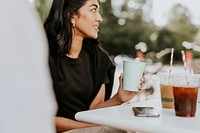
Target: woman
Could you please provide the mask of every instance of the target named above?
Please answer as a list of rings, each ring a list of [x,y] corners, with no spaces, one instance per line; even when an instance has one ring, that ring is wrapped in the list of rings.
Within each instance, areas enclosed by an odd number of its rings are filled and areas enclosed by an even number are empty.
[[[137,92],[129,92],[122,89],[122,77],[120,77],[120,85],[117,93],[110,99],[111,94],[115,68],[106,52],[98,46],[97,38],[100,24],[103,20],[99,12],[99,4],[97,0],[54,0],[49,14],[45,23],[45,28],[49,42],[50,54],[50,67],[54,83],[54,88],[58,104],[58,110],[57,115],[55,118],[56,127],[57,131],[65,131],[80,128],[93,126],[95,125],[76,121],[74,115],[79,111],[118,105],[129,100],[135,96]]]

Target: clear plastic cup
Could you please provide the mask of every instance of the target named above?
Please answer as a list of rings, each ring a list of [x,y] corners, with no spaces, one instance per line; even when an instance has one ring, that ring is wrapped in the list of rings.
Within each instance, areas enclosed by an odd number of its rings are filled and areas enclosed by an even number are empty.
[[[191,74],[187,75],[183,74],[174,74],[172,77],[173,84],[172,82],[173,87],[174,103],[175,110],[176,116],[189,117],[195,117],[196,111],[197,101],[198,93],[198,89],[200,85],[200,76],[197,74]]]
[[[174,99],[173,92],[172,81],[171,74],[167,73],[160,73],[158,74],[160,83],[160,89],[161,99],[162,107],[165,108],[173,109],[174,107]]]

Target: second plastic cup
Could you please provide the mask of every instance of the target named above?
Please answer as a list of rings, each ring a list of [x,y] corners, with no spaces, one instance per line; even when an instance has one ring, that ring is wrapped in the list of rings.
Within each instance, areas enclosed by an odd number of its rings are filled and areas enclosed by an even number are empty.
[[[194,74],[200,74],[200,60],[194,60],[192,65]],[[200,91],[198,91],[198,101],[200,104]]]
[[[165,108],[173,109],[174,107],[174,101],[173,92],[173,88],[171,84],[172,84],[172,79],[171,74],[167,73],[159,73],[161,74],[157,74],[159,75],[160,83],[160,89],[161,99],[162,107]]]
[[[182,74],[175,74],[177,75],[173,75],[172,80],[173,78],[173,85],[174,103],[176,116],[189,117],[194,117],[196,112],[197,100],[198,89],[200,84],[200,80],[199,75],[193,74],[188,75]]]
[[[137,61],[123,61],[123,89],[131,91],[138,91],[138,88],[141,82],[140,80],[141,80],[145,67],[145,63]]]

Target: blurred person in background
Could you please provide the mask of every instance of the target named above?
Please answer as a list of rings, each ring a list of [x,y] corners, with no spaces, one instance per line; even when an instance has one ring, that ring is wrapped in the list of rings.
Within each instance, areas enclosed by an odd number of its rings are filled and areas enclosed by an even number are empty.
[[[48,62],[48,50],[47,41],[44,29],[42,24],[37,13],[27,0],[2,0],[0,3],[0,15],[1,13],[0,27],[0,73],[0,133],[55,133],[54,118],[56,110],[56,103],[53,91],[52,85],[52,81],[49,69]]]
[[[75,114],[80,111],[112,106],[121,104],[128,101],[134,97],[138,93],[122,90],[122,76],[120,76],[120,84],[117,93],[110,99],[113,83],[115,68],[108,55],[98,44],[97,38],[100,24],[103,20],[99,12],[99,2],[96,0],[54,0],[48,16],[44,25],[45,27],[48,39],[50,51],[50,58],[49,60],[51,72],[54,83],[54,89],[58,105],[58,110],[55,119],[56,128],[58,132],[67,131],[73,129],[83,128],[96,126],[97,125],[75,121]],[[95,131],[90,128],[85,132],[95,132]],[[112,132],[116,132],[118,131],[113,129]],[[96,132],[103,132],[101,129]]]

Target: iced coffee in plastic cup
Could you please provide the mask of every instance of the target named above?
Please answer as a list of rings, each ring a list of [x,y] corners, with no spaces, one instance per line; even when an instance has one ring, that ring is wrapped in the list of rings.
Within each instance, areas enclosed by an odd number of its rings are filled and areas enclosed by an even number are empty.
[[[174,107],[174,101],[173,92],[173,88],[171,84],[172,82],[171,74],[167,73],[159,73],[161,74],[157,74],[159,75],[160,83],[160,89],[161,99],[162,107],[165,108],[173,109]]]
[[[198,88],[199,88],[200,80],[199,75],[193,74],[186,75],[184,74],[175,74],[177,75],[173,75],[172,80],[173,78],[173,87],[174,103],[176,116],[189,117],[194,117],[196,112]]]

